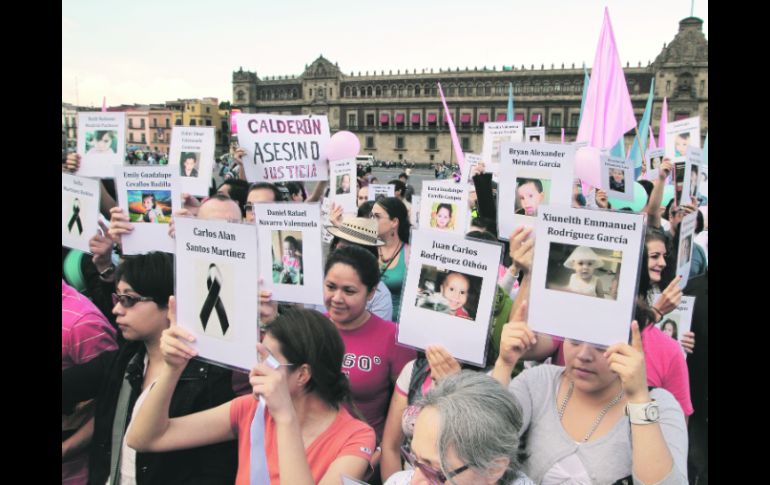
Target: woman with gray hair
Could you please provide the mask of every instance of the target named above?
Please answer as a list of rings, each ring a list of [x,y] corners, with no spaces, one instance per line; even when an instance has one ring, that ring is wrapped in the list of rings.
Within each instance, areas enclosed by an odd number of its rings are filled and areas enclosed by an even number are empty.
[[[485,374],[466,370],[445,378],[419,401],[422,409],[416,421],[411,447],[402,446],[402,454],[413,469],[396,473],[389,478],[385,485],[430,484],[450,483],[455,485],[480,484],[534,485],[520,470],[519,433],[522,423],[522,414],[512,396],[493,378]]]

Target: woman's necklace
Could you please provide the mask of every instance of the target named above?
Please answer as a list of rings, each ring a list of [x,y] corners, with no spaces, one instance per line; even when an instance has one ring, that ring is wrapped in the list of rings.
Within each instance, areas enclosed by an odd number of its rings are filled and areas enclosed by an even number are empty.
[[[610,409],[620,401],[624,394],[624,391],[621,387],[621,391],[604,407],[595,420],[593,425],[582,441],[586,443],[595,431],[606,414]],[[558,410],[560,421],[562,421],[565,410],[574,388],[574,381],[570,379],[570,384],[567,393]]]
[[[400,242],[398,249],[393,253],[390,259],[383,261],[383,257],[382,250],[380,250],[380,259],[382,268],[381,269],[381,273],[385,273],[393,261],[400,252],[404,242]]]

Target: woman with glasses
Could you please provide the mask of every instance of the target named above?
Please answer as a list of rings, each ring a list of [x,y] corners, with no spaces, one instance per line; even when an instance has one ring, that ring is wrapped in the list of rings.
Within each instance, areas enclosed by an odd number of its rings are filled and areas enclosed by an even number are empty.
[[[208,446],[197,445],[174,453],[138,453],[127,446],[125,437],[154,382],[161,376],[164,365],[160,344],[162,332],[169,326],[169,309],[166,303],[173,292],[173,257],[165,253],[156,252],[126,258],[115,272],[117,287],[113,299],[117,325],[127,341],[119,350],[104,353],[85,364],[62,370],[62,412],[81,401],[96,398],[95,422],[89,462],[89,484],[121,483],[154,484],[184,483],[188,484],[233,483],[237,465],[237,449],[234,441]],[[216,406],[233,398],[230,370],[197,361],[182,373],[180,385],[170,397],[170,410],[173,416],[184,415]]]
[[[238,439],[238,471],[235,484],[340,484],[342,474],[360,479],[366,472],[374,445],[374,433],[368,425],[352,417],[341,404],[349,399],[349,383],[341,371],[344,352],[343,342],[333,324],[317,311],[289,308],[264,328],[263,341],[256,345],[260,360],[249,373],[253,394],[238,397],[215,408],[189,415],[170,414],[169,400],[177,387],[184,384],[179,378],[197,352],[183,341],[194,341],[193,335],[177,326],[174,317],[175,303],[173,297],[170,302],[172,326],[163,333],[161,345],[165,365],[156,384],[136,418],[128,437],[128,443],[139,451],[166,452]]]
[[[521,471],[519,445],[522,414],[513,397],[491,377],[474,371],[463,371],[445,378],[418,401],[421,410],[415,424],[413,439],[410,446],[401,447],[402,456],[413,469],[394,473],[384,485],[428,484],[435,485],[450,483],[457,485],[478,484],[534,485]]]

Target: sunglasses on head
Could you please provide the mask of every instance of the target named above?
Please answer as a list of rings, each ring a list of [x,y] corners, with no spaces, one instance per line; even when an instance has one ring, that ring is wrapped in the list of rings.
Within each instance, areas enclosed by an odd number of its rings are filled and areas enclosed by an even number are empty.
[[[112,299],[113,305],[117,305],[119,303],[125,308],[129,308],[133,307],[136,303],[146,301],[155,301],[152,297],[135,296],[127,294],[120,294],[112,293]]]
[[[404,445],[400,447],[401,453],[405,460],[415,469],[419,469],[422,475],[433,485],[442,485],[450,478],[454,477],[468,469],[470,465],[464,465],[456,469],[451,471],[446,475],[440,470],[419,462],[416,457],[411,451],[408,446]]]

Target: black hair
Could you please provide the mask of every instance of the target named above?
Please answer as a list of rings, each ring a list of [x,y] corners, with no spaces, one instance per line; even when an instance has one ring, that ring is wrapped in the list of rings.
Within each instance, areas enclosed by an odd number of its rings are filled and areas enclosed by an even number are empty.
[[[705,226],[705,222],[703,214],[699,209],[697,212],[696,221],[695,234],[698,234],[703,231],[703,230]]]
[[[344,343],[335,325],[318,311],[293,307],[286,307],[275,320],[264,326],[264,331],[268,333],[280,343],[282,354],[293,364],[292,371],[305,363],[309,365],[311,376],[304,389],[307,393],[314,392],[325,402],[336,409],[340,408],[339,403],[349,401],[350,391],[349,380],[341,370],[345,348]]]
[[[542,183],[539,179],[531,178],[517,178],[518,183],[517,189],[529,183],[533,183],[539,193],[543,193],[543,187]]]
[[[350,266],[357,272],[359,278],[370,292],[376,288],[380,280],[380,273],[377,258],[368,250],[356,245],[350,245],[337,249],[331,253],[327,260],[324,271],[325,276],[335,264],[340,263]]]
[[[405,172],[403,172],[398,175],[398,177],[399,179],[403,177],[407,179],[408,181],[409,177]]]
[[[293,196],[297,194],[301,194],[303,201],[307,199],[307,194],[303,184],[300,182],[286,182],[285,186],[290,196]]]
[[[174,295],[174,258],[171,254],[162,252],[151,252],[146,254],[127,256],[117,269],[115,275],[115,282],[123,281],[131,287],[139,295],[152,298],[159,308],[167,308],[169,296]]]
[[[245,211],[244,207],[247,202],[249,188],[249,184],[247,181],[239,179],[228,179],[219,186],[229,185],[229,197],[237,202],[242,212],[242,216],[245,217]]]
[[[154,193],[150,192],[143,192],[142,195],[142,201],[148,197],[152,199],[152,207],[155,208],[156,206],[156,199]]]
[[[397,180],[392,180],[387,183],[393,185],[394,185],[395,192],[401,194],[401,196],[404,196],[406,192],[406,186],[403,181]]]
[[[285,201],[283,195],[280,189],[275,185],[271,183],[267,182],[258,182],[249,186],[247,196],[252,190],[265,189],[273,191],[274,197],[275,202]]]
[[[402,201],[395,197],[385,197],[377,200],[376,204],[380,205],[387,213],[391,219],[397,218],[399,222],[398,227],[398,237],[403,243],[407,243],[409,240],[409,236],[410,224],[406,207]]]
[[[295,251],[300,250],[300,245],[296,238],[292,236],[289,235],[284,238],[283,242],[288,242],[290,245]]]
[[[437,207],[436,212],[438,213],[439,210],[443,208],[446,208],[449,212],[451,218],[451,216],[453,211],[452,209],[452,205],[448,203],[440,203]]]
[[[375,201],[366,201],[359,206],[357,214],[357,217],[367,218],[371,217],[371,213],[375,203]]]
[[[665,329],[666,324],[671,323],[673,326],[673,333],[672,338],[677,339],[678,337],[678,327],[676,321],[670,318],[669,318],[662,322],[662,323],[660,327],[663,332]]]

